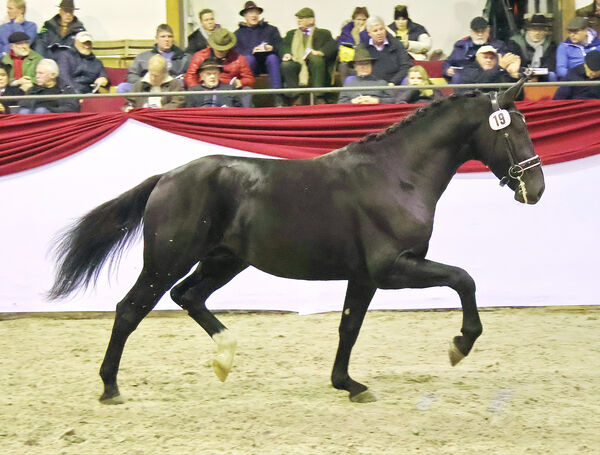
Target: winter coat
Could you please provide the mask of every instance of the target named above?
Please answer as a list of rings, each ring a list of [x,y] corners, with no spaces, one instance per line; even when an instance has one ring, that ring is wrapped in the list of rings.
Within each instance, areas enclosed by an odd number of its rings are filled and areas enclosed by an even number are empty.
[[[241,55],[237,53],[234,49],[230,49],[224,59],[219,60],[223,66],[219,79],[223,84],[229,84],[234,77],[241,81],[243,87],[250,87],[254,84],[255,79],[246,59]],[[191,60],[184,78],[185,83],[187,87],[192,87],[197,86],[200,82],[198,73],[200,65],[210,56],[214,56],[213,49],[209,47],[196,53]]]
[[[362,45],[368,50],[372,57],[376,59],[373,63],[373,70],[372,74],[379,79],[394,83],[396,85],[401,85],[403,79],[407,76],[409,68],[412,66],[412,60],[407,51],[401,42],[388,33],[387,38],[388,44],[384,46],[383,51],[378,51],[376,47],[369,43],[369,41],[363,41]]]
[[[594,30],[588,29],[588,41],[585,45],[573,43],[569,37],[558,45],[556,56],[556,72],[558,77],[561,78],[565,77],[570,69],[583,63],[587,53],[593,50],[600,50],[600,40]]]
[[[312,46],[313,50],[324,52],[324,59],[330,64],[334,62],[338,51],[338,47],[329,30],[314,27],[312,38]],[[297,29],[292,29],[287,32],[281,43],[279,51],[280,58],[284,56],[283,55],[292,53],[291,48],[294,35]]]
[[[35,83],[36,79],[35,78],[37,64],[44,58],[41,55],[31,49],[29,55],[25,58],[23,62],[22,69],[23,76],[27,76]],[[14,62],[9,53],[4,55],[0,60],[4,64],[9,67],[9,79],[14,79]]]
[[[81,54],[75,49],[71,49],[58,53],[57,61],[60,71],[60,76],[63,81],[74,89],[76,93],[90,93],[93,89],[92,85],[97,78],[102,77],[108,78],[102,62],[92,54],[86,56]]]
[[[446,77],[450,77],[447,72],[450,67],[456,67],[460,68],[475,61],[475,56],[478,49],[484,45],[491,45],[502,55],[506,53],[505,42],[498,40],[489,40],[482,45],[475,45],[470,36],[456,42],[450,56],[446,59],[442,65],[442,72]]]
[[[352,30],[353,30],[355,25],[352,20],[342,27],[340,34],[336,40],[339,45],[344,45],[350,47],[354,47],[357,43],[356,43],[352,34]]]
[[[501,83],[510,82],[514,82],[517,80],[510,76],[507,72],[498,65],[489,70],[485,70],[476,62],[467,64],[461,71],[460,70],[458,83],[467,84]],[[474,90],[472,89],[455,89],[455,92],[460,93]],[[489,89],[480,89],[481,91],[486,92],[496,90],[494,87]]]
[[[431,49],[432,43],[431,37],[423,25],[415,23],[409,19],[408,22],[408,46],[407,50],[414,58],[418,58],[419,55],[426,57],[427,53]],[[393,22],[387,26],[395,35],[397,31],[397,26],[395,22]]]
[[[600,99],[600,85],[593,86],[560,86],[556,92],[553,98],[558,100],[565,99]],[[592,81],[590,80],[600,81],[600,79],[590,79],[586,74],[584,64],[581,64],[569,70],[564,80],[567,81]]]
[[[33,42],[37,34],[37,27],[35,23],[29,21],[25,21],[21,23],[17,23],[12,20],[4,24],[0,25],[0,56],[4,53],[8,53],[10,49],[8,39],[11,34],[17,32],[22,32],[26,34],[30,37],[30,44]]]
[[[85,30],[84,25],[75,16],[72,22],[68,25],[66,34],[64,37],[60,35],[60,17],[58,13],[57,15],[45,22],[34,42],[33,48],[40,54],[46,58],[55,59],[58,52],[65,49],[72,48],[75,35],[80,32]]]
[[[212,92],[219,90],[227,90],[232,88],[231,86],[220,83],[216,88],[208,88],[200,84],[190,88],[189,91],[200,92],[202,93],[187,96],[186,101],[186,107],[241,107],[242,105],[241,101],[238,95],[230,94],[217,94]]]
[[[161,109],[173,109],[183,107],[185,103],[184,95],[171,95],[167,93],[161,97]],[[183,83],[178,79],[174,79],[172,76],[168,75],[164,82],[160,86],[160,91],[165,92],[184,91]],[[144,77],[133,84],[130,92],[151,92],[152,86],[149,81],[149,76],[147,73]],[[135,108],[149,107],[145,105],[149,102],[149,99],[144,97],[131,97],[127,99],[127,104]],[[150,97],[161,96],[157,93],[152,93]]]
[[[274,47],[272,53],[278,54],[281,41],[281,37],[278,29],[264,21],[260,21],[256,26],[249,26],[244,23],[240,23],[238,29],[234,32],[237,38],[237,42],[234,49],[241,55],[251,55],[253,48],[264,42]]]
[[[80,108],[79,100],[75,98],[67,99],[37,100],[32,100],[25,98],[19,102],[19,107],[29,109],[31,112],[37,108],[43,107],[54,113],[79,112]],[[71,87],[65,84],[58,78],[54,87],[49,88],[35,84],[26,92],[26,95],[50,95],[73,94],[75,93]]]
[[[10,106],[14,106],[18,104],[18,101],[2,101],[1,97],[6,96],[17,96],[24,95],[24,92],[18,87],[8,85],[8,86],[0,90],[0,104],[3,106],[4,110],[0,110],[0,114],[10,114]]]
[[[517,55],[521,58],[521,67],[528,67],[531,63],[535,50],[532,46],[527,43],[524,34],[518,34],[511,37],[506,44],[507,51]],[[545,40],[542,44],[543,54],[541,60],[541,67],[545,68],[554,73],[556,69],[556,44],[552,41],[550,36],[547,36]]]
[[[371,74],[363,77],[357,76],[351,78],[343,87],[356,87],[356,90],[350,91],[344,91],[340,93],[338,104],[351,104],[353,99],[362,95],[366,95],[379,98],[380,103],[393,103],[393,95],[387,90],[375,89],[369,89],[369,87],[380,86],[387,86],[387,82],[385,80],[379,79]]]
[[[151,57],[160,54],[156,44],[155,44],[152,50],[143,52],[138,55],[128,70],[126,81],[130,83],[134,83],[144,77],[148,70],[148,64]],[[167,61],[169,74],[175,78],[185,73],[190,63],[190,56],[174,44],[171,49],[173,53],[170,62]]]

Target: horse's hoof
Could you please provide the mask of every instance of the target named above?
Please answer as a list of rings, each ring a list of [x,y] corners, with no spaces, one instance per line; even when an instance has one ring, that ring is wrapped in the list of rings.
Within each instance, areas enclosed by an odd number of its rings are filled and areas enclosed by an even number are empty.
[[[465,356],[457,347],[454,343],[455,342],[451,342],[450,348],[448,349],[448,353],[451,365],[452,366],[454,366],[458,364]]]
[[[216,342],[218,351],[212,363],[213,369],[215,373],[221,382],[225,381],[233,365],[235,351],[237,344],[234,338],[230,334],[228,330],[225,330],[213,336],[213,340]]]
[[[212,363],[213,369],[216,375],[222,383],[225,381],[230,371],[232,366],[233,360],[232,356],[227,356],[223,353],[216,356]]]
[[[125,403],[125,400],[119,395],[114,396],[110,397],[106,397],[105,395],[102,395],[99,400],[101,404],[110,405],[116,405]]]
[[[358,403],[363,403],[376,402],[377,400],[376,396],[368,390],[366,390],[354,396],[350,396],[350,401]]]

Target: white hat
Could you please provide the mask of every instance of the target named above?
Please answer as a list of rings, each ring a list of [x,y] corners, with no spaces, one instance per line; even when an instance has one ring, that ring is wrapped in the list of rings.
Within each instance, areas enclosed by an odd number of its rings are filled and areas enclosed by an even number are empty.
[[[85,31],[80,31],[82,32],[77,33],[75,37],[75,41],[76,40],[83,43],[86,42],[93,42],[93,40],[92,36],[89,32]]]
[[[485,45],[483,46],[482,46],[478,49],[476,54],[492,52],[491,53],[497,54],[497,51],[493,46],[489,45]]]

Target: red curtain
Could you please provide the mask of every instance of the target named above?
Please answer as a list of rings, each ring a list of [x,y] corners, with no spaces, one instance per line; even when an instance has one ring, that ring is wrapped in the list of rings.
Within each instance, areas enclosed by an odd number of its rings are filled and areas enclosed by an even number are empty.
[[[167,110],[141,109],[126,113],[13,115],[0,117],[0,176],[28,169],[48,163],[82,150],[113,131],[127,119],[131,118],[170,132],[211,143],[261,154],[286,158],[299,158],[314,157],[343,146],[371,132],[380,131],[413,111],[418,106],[405,104],[373,106],[328,105],[281,108],[246,109],[236,108],[206,108]],[[545,165],[575,159],[600,153],[600,100],[519,102],[518,107],[525,115],[534,146]],[[459,170],[463,172],[480,172],[487,170],[480,162],[468,162]]]

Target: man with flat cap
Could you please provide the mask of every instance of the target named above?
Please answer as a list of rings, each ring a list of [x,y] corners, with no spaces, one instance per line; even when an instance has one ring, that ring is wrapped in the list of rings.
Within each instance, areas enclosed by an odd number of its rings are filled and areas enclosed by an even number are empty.
[[[584,63],[583,63],[569,70],[564,80],[567,81],[600,81],[600,51],[594,50],[585,55]],[[591,86],[560,86],[554,96],[554,99],[600,99],[600,85],[595,85]]]
[[[74,0],[62,0],[58,6],[60,11],[52,18],[45,22],[35,40],[33,48],[40,54],[47,58],[56,59],[59,52],[73,47],[74,38],[77,33],[85,30],[84,26],[74,14],[75,10],[80,9],[75,7]]]
[[[451,79],[467,65],[474,62],[476,54],[480,47],[486,45],[491,46],[496,50],[498,54],[502,54],[506,53],[504,41],[490,39],[490,27],[488,21],[484,18],[479,16],[472,19],[470,26],[470,32],[469,36],[457,41],[450,56],[446,59],[442,66],[442,74],[449,80]]]
[[[317,28],[315,24],[315,14],[311,8],[306,7],[301,9],[296,14],[299,28],[288,31],[283,40],[280,50],[282,75],[285,87],[290,88],[296,88],[301,86],[318,87],[330,87],[332,73],[337,53],[338,47],[329,30]],[[324,94],[319,93],[315,96],[317,104],[325,104]],[[298,97],[294,94],[289,102],[298,104]]]
[[[15,32],[8,37],[10,49],[8,53],[3,55],[0,61],[8,70],[9,79],[13,81],[10,85],[17,86],[25,92],[31,88],[36,81],[35,75],[37,65],[44,58],[30,48],[29,40],[29,36],[22,32]]]

